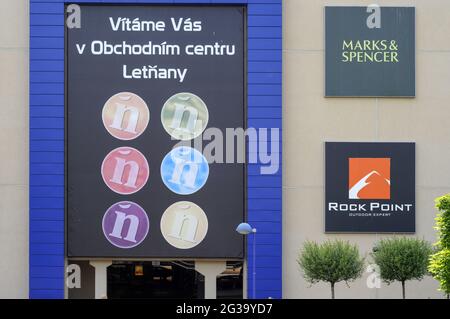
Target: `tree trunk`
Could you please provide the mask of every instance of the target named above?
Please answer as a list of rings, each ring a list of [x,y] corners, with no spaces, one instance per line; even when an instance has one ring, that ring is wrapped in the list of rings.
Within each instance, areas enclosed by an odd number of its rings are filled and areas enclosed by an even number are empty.
[[[335,283],[331,283],[331,295],[332,299],[335,299]]]
[[[405,294],[405,281],[402,281],[402,295],[403,299],[407,299],[404,297],[406,297]]]

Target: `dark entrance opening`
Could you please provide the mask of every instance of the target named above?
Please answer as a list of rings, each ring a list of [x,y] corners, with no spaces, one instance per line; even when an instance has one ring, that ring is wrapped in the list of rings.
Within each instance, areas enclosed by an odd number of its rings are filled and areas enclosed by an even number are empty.
[[[107,291],[109,299],[146,298],[156,299],[163,298],[177,298],[200,299],[204,299],[204,276],[195,271],[195,266],[194,262],[186,262],[180,261],[178,262],[115,262],[108,267],[107,278]]]
[[[217,277],[217,299],[243,299],[243,261],[227,261],[227,267],[225,271]]]
[[[200,299],[204,299],[204,276],[195,270],[195,263],[192,261],[184,261],[162,262],[153,261],[141,262],[117,261],[107,268],[107,290],[108,298],[113,299],[158,299],[169,298]],[[227,262],[227,269],[217,277],[217,299],[243,299],[243,264],[241,260],[236,262]]]

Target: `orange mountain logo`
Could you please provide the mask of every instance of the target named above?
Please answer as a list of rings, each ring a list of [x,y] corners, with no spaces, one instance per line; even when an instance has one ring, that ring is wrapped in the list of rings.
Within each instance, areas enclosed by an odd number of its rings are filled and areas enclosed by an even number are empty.
[[[349,199],[390,199],[390,158],[349,158]]]

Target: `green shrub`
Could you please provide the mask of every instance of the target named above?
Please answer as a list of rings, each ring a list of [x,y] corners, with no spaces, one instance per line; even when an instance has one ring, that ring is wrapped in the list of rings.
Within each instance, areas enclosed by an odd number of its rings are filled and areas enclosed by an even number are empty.
[[[375,263],[380,267],[380,277],[388,284],[397,281],[401,282],[402,286],[402,297],[405,298],[405,283],[409,280],[421,280],[427,274],[427,270],[429,257],[432,252],[431,245],[426,241],[415,238],[398,237],[400,238],[384,239],[377,243],[373,250],[372,256]]]
[[[436,228],[438,232],[438,240],[435,244],[437,251],[430,257],[429,270],[433,277],[440,282],[440,288],[449,298],[450,292],[450,194],[436,199],[436,206],[439,212],[439,213],[436,219]]]
[[[357,247],[347,242],[338,240],[336,241],[328,241],[322,244],[318,244],[314,242],[309,241],[305,243],[297,261],[300,266],[303,270],[305,279],[312,284],[322,281],[330,283],[331,289],[331,295],[334,300],[335,296],[335,284],[342,281],[349,282],[361,277],[364,265],[364,258],[361,258]]]

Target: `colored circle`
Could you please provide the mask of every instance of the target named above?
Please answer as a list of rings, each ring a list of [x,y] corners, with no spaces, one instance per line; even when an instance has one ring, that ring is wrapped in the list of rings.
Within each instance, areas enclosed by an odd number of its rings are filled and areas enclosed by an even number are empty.
[[[167,133],[177,140],[191,140],[201,135],[206,128],[209,120],[209,114],[207,106],[201,98],[194,94],[185,92],[187,93],[179,93],[174,95],[167,100],[164,105],[161,112],[161,121],[163,126]]]
[[[119,248],[126,249],[135,247],[142,243],[148,234],[150,222],[144,209],[136,203],[128,201],[123,201],[115,204],[108,208],[103,217],[102,224],[103,233],[108,241],[113,245]]]
[[[101,174],[106,185],[113,191],[122,195],[129,195],[137,192],[144,187],[148,180],[149,176],[149,166],[147,160],[143,154],[137,150],[131,147],[119,147],[110,152],[105,158],[101,167]]]
[[[116,138],[122,140],[133,140],[142,134],[147,127],[150,117],[150,113],[146,102],[136,94],[128,92],[121,92],[109,98],[107,102],[104,105],[102,112],[102,118],[104,126],[109,133]]]
[[[179,249],[190,249],[201,243],[205,238],[208,231],[208,220],[206,214],[199,206],[194,203],[186,201],[182,201],[173,204],[165,211],[161,219],[160,226],[162,235],[169,244]]]
[[[165,156],[161,164],[161,176],[164,183],[172,192],[182,195],[189,195],[194,193],[201,189],[205,184],[209,175],[209,166],[206,158],[197,150],[186,146],[182,146],[174,149]]]

